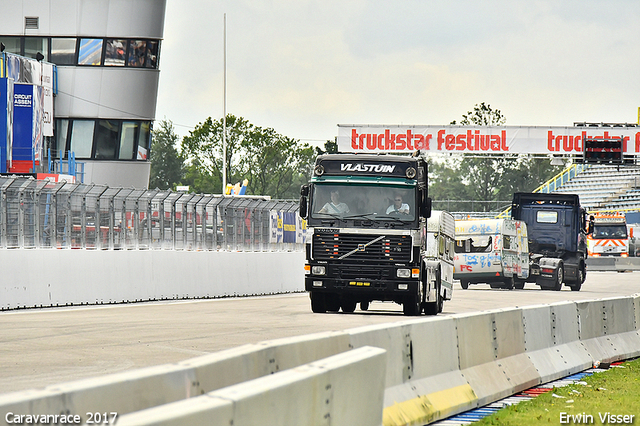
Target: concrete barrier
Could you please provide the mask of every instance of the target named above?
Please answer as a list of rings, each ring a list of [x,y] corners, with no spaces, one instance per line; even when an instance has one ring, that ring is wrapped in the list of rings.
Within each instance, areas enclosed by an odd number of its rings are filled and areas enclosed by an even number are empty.
[[[485,312],[477,315],[465,315],[457,317],[458,343],[460,354],[460,370],[478,398],[478,405],[483,405],[539,383],[539,377],[534,366],[525,353],[524,346],[524,333],[521,309],[510,309]]]
[[[611,362],[638,355],[640,341],[635,324],[635,309],[634,298],[614,298],[588,302],[576,302],[579,318],[580,339],[594,361],[600,361]]]
[[[377,347],[386,353],[384,365],[369,366],[366,375],[376,387],[381,381],[383,389],[376,410],[385,426],[425,424],[494,401],[532,386],[589,368],[595,360],[608,362],[640,355],[640,337],[638,333],[640,296],[626,297],[516,308],[420,319],[271,341],[236,348],[178,363],[48,387],[44,389],[0,395],[0,411],[27,414],[77,413],[115,411],[142,424],[195,424],[209,413],[215,412],[235,425],[257,422],[254,406],[262,407],[261,424],[272,424],[269,415],[276,419],[273,424],[306,424],[307,414],[300,414],[312,406],[307,392],[316,392],[315,397],[324,398],[327,394],[315,379],[321,375],[299,366],[347,353],[354,348]],[[358,402],[348,398],[348,394],[370,395],[367,382],[360,382],[361,389],[350,387],[351,365],[361,373],[359,360],[334,370],[340,377],[331,380],[330,417],[341,416],[354,424],[363,424],[352,416]],[[315,424],[350,424],[330,421],[326,419]],[[271,383],[269,377],[279,376]]]
[[[346,426],[358,425],[369,426],[379,426],[382,420],[380,407],[382,403],[384,390],[385,351],[379,348],[362,347],[318,361],[218,390],[205,395],[122,416],[117,424],[122,426],[145,425],[182,426],[199,425],[224,426],[286,425],[307,426],[325,425]]]
[[[241,252],[138,250],[96,250],[18,249],[1,251],[0,268],[3,272],[0,281],[0,310],[35,307],[99,304],[171,299],[208,298],[272,294],[304,291],[304,252]],[[228,277],[234,277],[231,285]]]
[[[636,257],[627,257],[625,258],[621,257],[606,256],[602,257],[590,257],[586,259],[587,271],[633,271],[640,270],[640,258]]]
[[[577,312],[574,302],[563,302],[558,304],[534,306],[522,308],[525,337],[524,343],[526,353],[536,369],[540,378],[540,382],[544,383],[582,371],[591,366],[592,360],[585,348],[579,341],[577,321]]]
[[[235,384],[244,382],[347,351],[350,347],[348,335],[343,332],[325,332],[316,334],[275,340],[256,344],[245,345],[173,364],[163,365],[49,386],[40,390],[23,391],[0,395],[0,408],[5,412],[42,415],[66,412],[83,415],[88,412],[117,412],[121,415],[189,398]],[[7,424],[2,416],[0,425]]]
[[[454,317],[439,317],[426,320],[415,320],[404,322],[393,327],[397,338],[379,338],[389,332],[382,327],[365,327],[349,330],[353,347],[374,343],[388,350],[387,381],[384,400],[383,425],[401,425],[410,422],[424,424],[477,406],[477,399],[472,389],[459,370],[458,351],[456,339],[456,323]],[[400,344],[394,345],[394,340]]]

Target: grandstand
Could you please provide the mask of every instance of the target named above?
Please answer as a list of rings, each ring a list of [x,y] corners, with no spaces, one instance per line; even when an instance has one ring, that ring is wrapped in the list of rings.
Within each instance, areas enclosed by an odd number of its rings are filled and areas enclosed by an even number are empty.
[[[616,210],[620,211],[631,210],[640,210],[640,165],[611,165],[595,164],[584,168],[569,180],[553,190],[552,192],[578,194],[582,205],[589,211]]]

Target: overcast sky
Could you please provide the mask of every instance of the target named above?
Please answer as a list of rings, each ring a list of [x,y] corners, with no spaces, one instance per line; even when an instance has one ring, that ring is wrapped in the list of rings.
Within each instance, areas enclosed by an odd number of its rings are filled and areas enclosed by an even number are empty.
[[[337,124],[447,125],[483,101],[504,114],[508,125],[571,126],[575,121],[637,122],[640,103],[640,0],[511,0],[495,1],[451,0],[445,1],[405,0],[168,0],[160,62],[160,78],[156,120],[170,119],[181,137],[207,118],[222,119],[224,82],[223,23],[226,12],[227,66],[227,113],[243,117],[256,126],[273,128],[277,133],[306,142],[322,143],[337,136]]]

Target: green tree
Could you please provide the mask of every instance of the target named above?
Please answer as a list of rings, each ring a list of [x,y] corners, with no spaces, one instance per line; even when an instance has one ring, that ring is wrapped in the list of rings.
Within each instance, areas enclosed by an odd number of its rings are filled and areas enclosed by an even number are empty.
[[[244,136],[248,133],[252,126],[247,120],[228,114],[226,121],[226,158],[223,162],[224,143],[223,138],[223,123],[222,119],[214,121],[209,117],[203,123],[199,123],[182,141],[182,152],[190,162],[204,176],[209,176],[222,182],[223,167],[226,168],[227,183],[237,182],[238,176],[237,169],[242,155],[238,152]],[[215,192],[219,193],[224,190],[220,186]]]
[[[513,173],[518,166],[514,159],[503,154],[482,158],[465,156],[460,165],[459,171],[467,187],[467,194],[471,196],[472,200],[486,202],[480,204],[482,211],[490,211],[495,209],[494,205],[487,202],[498,200],[498,196],[504,194],[501,190],[507,176]],[[506,119],[499,110],[494,109],[483,102],[476,105],[473,110],[466,113],[460,123],[462,125],[493,126],[505,125]]]
[[[301,144],[295,140],[276,133],[274,129],[269,128],[253,127],[242,141],[241,148],[244,154],[240,166],[242,173],[249,181],[249,187],[254,194],[267,195],[280,199],[285,198],[297,198],[302,178],[306,179],[310,173],[310,168],[315,157],[314,150],[306,144]]]
[[[443,162],[431,164],[429,173],[430,181],[430,193],[436,207],[453,211],[494,211],[507,206],[497,205],[497,201],[510,201],[514,192],[530,192],[564,169],[560,166],[552,166],[548,157],[535,157],[525,154],[514,156],[502,154],[482,157],[465,156],[461,157],[452,157]],[[498,126],[506,124],[506,119],[500,110],[491,108],[488,104],[482,102],[465,114],[460,122],[453,121],[451,125]],[[439,200],[458,200],[441,205]]]
[[[194,164],[189,164],[185,169],[185,174],[181,184],[188,185],[191,192],[195,193],[210,194],[219,193],[221,186],[221,178],[207,173],[203,173],[201,168],[199,168],[197,162]]]
[[[336,141],[332,141],[328,140],[324,143],[324,150],[319,147],[315,147],[316,153],[316,155],[329,154],[333,154],[338,153],[338,146]]]
[[[200,182],[214,183],[221,182],[215,192],[222,190],[222,169],[226,166],[227,174],[227,182],[231,184],[248,179],[247,194],[269,195],[275,198],[297,198],[299,193],[299,185],[307,180],[313,162],[314,152],[312,148],[293,139],[280,135],[270,128],[263,128],[255,126],[243,118],[228,115],[226,122],[227,126],[226,145],[226,158],[223,162],[223,126],[222,119],[215,121],[210,118],[201,123],[182,140],[183,151],[193,167],[190,176]]]
[[[161,189],[175,189],[176,184],[180,183],[184,173],[184,159],[177,149],[178,143],[178,136],[174,130],[173,123],[168,120],[163,120],[159,122],[159,129],[154,130],[152,138],[152,144],[150,154],[150,178],[149,187]]]

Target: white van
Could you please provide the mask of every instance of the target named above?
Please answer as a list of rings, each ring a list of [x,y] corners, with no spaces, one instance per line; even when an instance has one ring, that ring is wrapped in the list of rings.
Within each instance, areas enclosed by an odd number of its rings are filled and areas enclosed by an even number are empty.
[[[526,222],[509,219],[481,219],[479,220],[456,220],[456,226],[455,265],[454,278],[459,280],[463,289],[467,289],[470,284],[486,283],[490,284],[491,288],[522,289],[529,274],[529,254]]]

